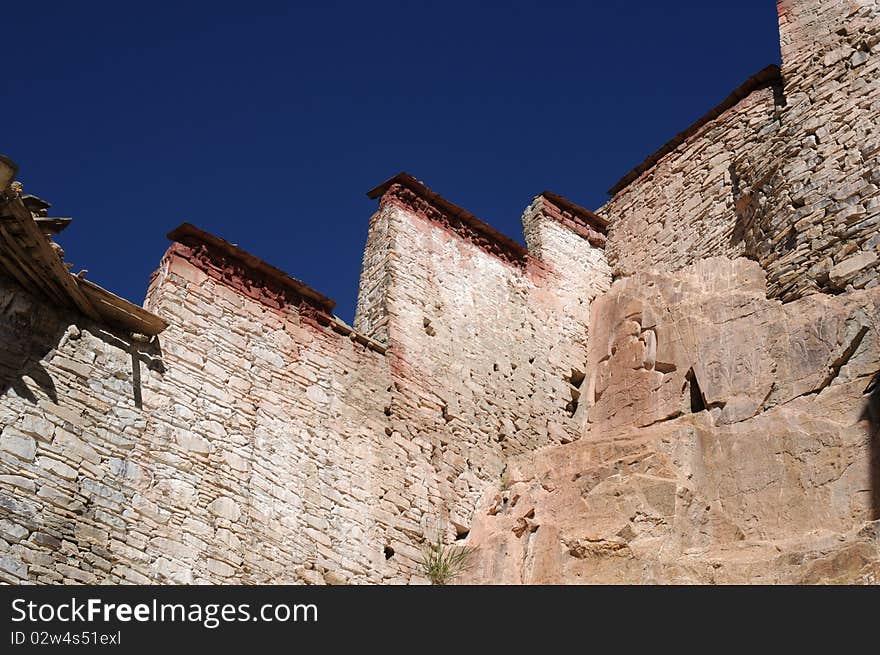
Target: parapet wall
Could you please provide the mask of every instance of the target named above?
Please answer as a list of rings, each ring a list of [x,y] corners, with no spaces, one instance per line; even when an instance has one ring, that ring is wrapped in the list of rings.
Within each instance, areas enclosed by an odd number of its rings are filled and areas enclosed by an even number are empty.
[[[388,367],[384,354],[320,324],[300,305],[266,301],[279,295],[264,279],[242,277],[242,268],[225,267],[230,276],[222,282],[215,274],[227,260],[175,244],[166,256],[150,290],[150,308],[168,318],[170,326],[161,338],[161,351],[49,307],[5,285],[2,296],[4,329],[32,320],[7,341],[28,344],[33,355],[3,399],[0,453],[5,554],[0,573],[7,581],[68,582],[293,582],[318,578],[331,569],[338,580],[382,581],[385,559],[371,510],[377,478],[377,441],[384,437],[383,397],[387,396]]]
[[[523,216],[527,234],[540,235],[541,250],[526,250],[407,176],[398,176],[376,190],[381,207],[371,222],[355,328],[376,339],[387,339],[393,386],[389,413],[394,437],[422,448],[403,468],[417,467],[419,461],[429,461],[432,471],[414,476],[413,485],[437,484],[427,492],[438,515],[426,518],[462,535],[467,533],[473,506],[486,484],[499,484],[508,455],[576,439],[580,435],[575,417],[583,374],[590,300],[611,283],[602,248],[589,241],[586,225],[580,235],[548,213],[549,201],[539,198]]]
[[[852,0],[845,2],[786,0],[779,3],[785,105],[780,113],[778,130],[760,148],[738,155],[734,168],[741,180],[736,194],[737,220],[744,237],[746,255],[758,261],[767,272],[770,294],[789,300],[817,291],[836,293],[849,289],[869,288],[877,284],[880,213],[880,135],[877,118],[880,106],[880,6],[872,0]]]
[[[156,467],[155,476],[163,472],[195,493],[193,500],[207,509],[201,516],[206,526],[229,520],[237,542],[222,549],[236,559],[224,559],[226,575],[250,582],[294,581],[318,574],[312,567],[332,571],[341,580],[381,581],[385,570],[380,538],[369,500],[376,496],[377,453],[386,422],[382,409],[388,386],[388,363],[381,351],[338,332],[318,301],[289,289],[284,292],[243,260],[238,252],[221,251],[206,243],[176,244],[170,249],[150,290],[149,308],[171,320],[162,340],[166,371],[161,384],[145,397],[157,414],[177,419],[169,434],[157,425],[156,436],[191,449],[183,472],[174,462]]]

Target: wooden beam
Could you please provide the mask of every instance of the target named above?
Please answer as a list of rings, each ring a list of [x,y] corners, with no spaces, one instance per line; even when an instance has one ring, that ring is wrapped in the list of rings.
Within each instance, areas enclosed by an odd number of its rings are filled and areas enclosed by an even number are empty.
[[[94,305],[105,318],[124,326],[132,331],[150,336],[157,335],[168,326],[167,321],[143,308],[115,295],[90,281],[77,278],[77,283],[84,294]]]
[[[33,283],[16,262],[13,261],[6,253],[4,248],[0,247],[0,268],[4,269],[7,274],[15,279],[21,286],[27,290],[31,289]]]
[[[70,273],[64,266],[60,259],[52,249],[47,238],[40,231],[33,219],[31,212],[25,207],[20,198],[16,197],[7,202],[5,207],[15,220],[14,224],[20,231],[23,237],[22,241],[28,246],[29,254],[41,264],[50,279],[46,282],[55,282],[65,294],[82,313],[94,320],[99,320],[100,316],[79,288]]]
[[[39,218],[35,219],[19,198],[15,197],[0,203],[0,270],[4,270],[19,282],[26,290],[43,295],[56,304],[77,309],[92,320],[113,327],[121,327],[132,332],[154,337],[168,326],[167,321],[138,306],[119,297],[91,282],[71,275],[53,248],[49,239],[41,230]],[[43,221],[67,221],[71,219],[53,219],[43,218]]]
[[[72,220],[70,217],[34,217],[34,221],[43,233],[47,233],[56,234],[61,232],[68,227]]]
[[[64,293],[52,284],[51,280],[45,272],[41,272],[29,254],[4,222],[0,222],[0,236],[5,244],[4,261],[5,266],[11,270],[18,281],[29,291],[47,296],[55,302],[64,305],[70,304]]]

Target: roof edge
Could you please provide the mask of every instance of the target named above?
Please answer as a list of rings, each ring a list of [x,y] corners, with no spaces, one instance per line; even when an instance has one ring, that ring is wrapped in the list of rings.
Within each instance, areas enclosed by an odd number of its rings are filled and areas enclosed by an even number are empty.
[[[0,191],[0,221],[4,225],[0,231],[0,273],[18,283],[24,290],[59,306],[75,310],[89,319],[112,329],[119,329],[152,337],[162,332],[169,325],[166,320],[137,305],[114,294],[84,278],[85,271],[75,275],[70,272],[48,236],[41,230],[40,226],[17,192],[8,192],[8,187]],[[1,157],[0,164],[13,167],[8,158]]]
[[[680,145],[707,123],[713,120],[755,91],[781,81],[781,74],[779,66],[774,63],[762,69],[747,79],[737,87],[719,104],[709,111],[683,131],[679,133],[614,184],[607,192],[609,196],[614,196],[642,174],[654,166],[660,159]]]
[[[202,244],[219,251],[250,269],[255,271],[264,276],[271,281],[305,299],[311,304],[331,315],[336,302],[274,266],[223,239],[201,229],[189,223],[185,222],[167,234],[167,239],[188,246]]]
[[[402,187],[450,219],[451,227],[455,230],[455,223],[465,224],[468,230],[457,230],[461,236],[485,248],[481,240],[494,245],[490,250],[495,254],[516,264],[524,265],[528,258],[528,250],[522,245],[489,225],[466,210],[446,199],[406,172],[401,172],[367,192],[367,196],[372,199],[383,199],[394,186]],[[474,239],[463,233],[472,231],[479,235],[480,239]],[[400,200],[405,203],[405,199]]]
[[[571,214],[586,225],[605,233],[609,224],[608,220],[592,211],[585,208],[577,204],[558,194],[546,190],[538,195],[561,209]]]

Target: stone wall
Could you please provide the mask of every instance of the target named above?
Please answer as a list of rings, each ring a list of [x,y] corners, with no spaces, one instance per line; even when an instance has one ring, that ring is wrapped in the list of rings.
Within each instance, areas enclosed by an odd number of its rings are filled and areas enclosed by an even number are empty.
[[[719,255],[737,256],[744,253],[742,229],[737,227],[735,195],[741,183],[733,165],[736,157],[757,147],[775,132],[780,81],[769,72],[745,86],[744,97],[712,119],[706,120],[685,138],[675,139],[669,151],[619,190],[598,212],[609,221],[608,258],[616,276],[625,276],[644,271],[676,271],[702,258]]]
[[[838,293],[848,288],[868,288],[878,283],[880,200],[880,138],[876,121],[880,108],[880,10],[875,0],[825,1],[785,0],[779,3],[782,68],[777,80],[767,69],[749,80],[717,109],[673,140],[614,187],[614,196],[599,212],[611,222],[607,255],[616,275],[623,276],[643,271],[675,271],[703,257],[744,255],[759,262],[767,273],[769,295],[791,300],[816,291]]]
[[[142,388],[159,375],[153,349],[35,300],[4,279],[0,288],[0,321],[4,348],[3,395],[0,413],[0,576],[6,582],[47,582],[146,581],[142,555],[155,535],[151,526],[167,521],[168,515],[144,495],[150,476],[142,461],[150,457],[143,441],[148,419],[142,408]]]
[[[778,130],[759,148],[739,154],[733,167],[741,179],[737,194],[737,220],[744,235],[746,255],[759,261],[767,273],[770,293],[788,300],[817,291],[838,293],[848,288],[868,288],[877,284],[880,213],[880,136],[877,119],[880,109],[880,5],[871,0],[827,1],[786,0],[779,3],[785,106],[780,113]]]
[[[142,344],[50,307],[5,284],[1,295],[3,342],[22,354],[5,358],[4,383],[8,389],[0,406],[0,497],[3,505],[1,574],[6,581],[69,582],[282,582],[344,580],[377,582],[389,577],[383,552],[384,532],[372,515],[382,468],[375,453],[385,434],[388,370],[386,356],[321,323],[307,304],[269,303],[273,285],[233,266],[220,252],[199,252],[178,244],[169,251],[150,291],[149,306],[172,322],[157,344]]]
[[[370,510],[376,495],[378,441],[385,436],[388,369],[385,355],[333,329],[322,309],[288,291],[275,306],[266,296],[280,296],[272,281],[253,276],[251,270],[214,249],[195,243],[192,247],[177,245],[170,250],[151,289],[148,306],[172,323],[162,338],[166,372],[161,385],[146,396],[158,416],[175,418],[176,425],[154,427],[155,436],[196,450],[187,459],[185,477],[172,462],[162,470],[179,484],[184,481],[207,506],[200,519],[209,526],[218,521],[231,521],[233,545],[220,543],[225,574],[248,582],[281,582],[316,576],[303,566],[330,571],[340,579],[379,581],[385,572],[382,537]],[[187,522],[198,520],[190,508]]]
[[[5,581],[147,583],[418,582],[424,539],[464,537],[469,529],[473,507],[486,486],[500,481],[508,454],[576,439],[575,402],[582,382],[590,299],[610,283],[600,232],[539,197],[524,219],[541,260],[499,234],[482,243],[389,196],[372,222],[358,313],[358,324],[385,344],[353,330],[332,315],[332,301],[236,247],[191,226],[181,226],[151,283],[145,306],[170,324],[159,338],[148,343],[85,320],[4,283],[0,297],[0,337],[3,341],[0,452],[0,500],[3,508],[0,574]],[[586,263],[595,274],[582,275]]]
[[[466,535],[472,511],[486,484],[495,484],[502,477],[507,456],[549,444],[568,442],[580,436],[575,415],[583,374],[590,299],[608,287],[610,276],[601,245],[565,226],[547,212],[544,200],[537,199],[523,217],[535,254],[497,235],[473,217],[459,218],[460,210],[417,183],[392,184],[382,191],[380,211],[372,218],[355,327],[375,338],[387,338],[393,385],[390,416],[394,438],[418,447],[391,468],[391,477],[404,470],[404,488],[395,492],[407,498],[417,489],[434,515],[422,515],[423,529],[437,526],[450,537]]]

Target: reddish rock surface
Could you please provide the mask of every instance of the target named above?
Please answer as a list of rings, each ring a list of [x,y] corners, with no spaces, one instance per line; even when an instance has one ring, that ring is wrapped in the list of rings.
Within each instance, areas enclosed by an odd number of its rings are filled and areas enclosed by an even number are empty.
[[[618,282],[593,304],[589,353],[586,421],[584,437],[574,443],[543,450],[510,463],[507,486],[491,490],[481,501],[469,540],[478,549],[467,582],[546,583],[875,582],[880,572],[878,483],[877,424],[871,420],[872,395],[865,392],[880,367],[880,341],[875,327],[880,319],[880,289],[836,297],[812,296],[785,305],[766,299],[762,271],[754,261],[712,258],[670,275],[637,275]]]

